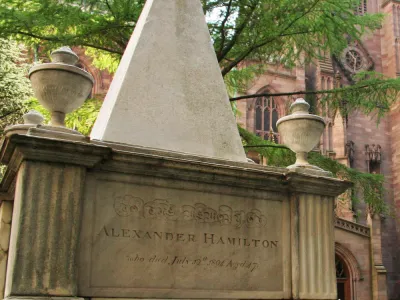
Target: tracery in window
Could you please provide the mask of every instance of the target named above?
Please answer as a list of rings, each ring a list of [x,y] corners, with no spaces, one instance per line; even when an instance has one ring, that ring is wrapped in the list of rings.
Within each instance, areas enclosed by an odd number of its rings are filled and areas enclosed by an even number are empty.
[[[275,141],[273,142],[278,142],[278,134],[276,124],[279,118],[276,103],[272,97],[261,97],[257,98],[255,108],[255,131],[257,135],[266,140]]]
[[[382,149],[380,145],[374,145],[376,144],[368,145],[369,144],[365,145],[365,152],[367,164],[368,172],[374,174],[380,174],[381,172],[382,151]]]
[[[336,256],[335,258],[336,272],[336,278],[339,279],[347,279],[346,269],[342,260]]]
[[[359,5],[355,8],[355,14],[358,15],[363,15],[367,13],[367,0],[360,0],[360,1]]]
[[[353,50],[349,50],[345,55],[346,63],[351,69],[351,70],[356,71],[360,70],[363,66],[363,59],[361,56],[357,51]]]

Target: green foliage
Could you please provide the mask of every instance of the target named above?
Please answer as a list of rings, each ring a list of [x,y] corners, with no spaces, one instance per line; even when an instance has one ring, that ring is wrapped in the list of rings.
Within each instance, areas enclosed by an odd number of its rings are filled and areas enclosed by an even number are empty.
[[[265,65],[259,64],[250,64],[239,68],[235,68],[230,71],[224,78],[225,83],[229,96],[233,97],[239,94],[247,93],[246,92],[249,88],[249,83],[255,79],[266,71]]]
[[[99,111],[102,104],[102,101],[98,99],[88,99],[80,108],[71,113],[67,115],[65,122],[67,127],[78,131],[85,135],[89,135],[92,128],[97,117]],[[45,118],[45,124],[50,121],[50,114],[35,98],[31,98],[26,104],[29,109],[35,110],[41,113]]]
[[[262,157],[266,158],[268,165],[279,167],[287,167],[295,162],[295,154],[287,148],[276,148],[277,144],[270,141],[265,140],[257,136],[243,128],[238,125],[239,132],[243,142],[243,146],[261,146],[259,145],[272,146],[270,147],[258,147],[246,148],[246,151],[254,151],[261,155]]]
[[[127,40],[132,32],[145,1],[141,0],[118,0],[114,1],[100,0],[66,0],[62,1],[46,0],[1,0],[0,5],[0,35],[5,36],[11,36],[29,44],[35,44],[42,41],[47,41],[53,45],[78,45],[96,48],[112,53],[122,53],[126,46]]]
[[[309,162],[323,169],[331,172],[334,177],[350,181],[354,183],[354,191],[352,194],[352,203],[359,202],[361,198],[368,206],[371,211],[375,213],[388,214],[389,210],[387,205],[384,201],[383,197],[384,191],[384,177],[381,175],[365,173],[349,168],[338,162],[316,152],[311,152],[309,155]],[[258,153],[266,159],[268,166],[287,167],[295,162],[295,155],[289,148],[279,148],[273,147],[279,145],[266,141],[244,129],[239,126],[239,132],[242,138],[244,145],[249,146],[254,146],[267,145],[271,147],[262,147],[246,148],[247,151],[254,151]]]
[[[359,0],[202,0],[215,50],[230,95],[234,96],[238,93],[243,93],[250,82],[268,66],[267,62],[291,67],[311,61],[327,53],[338,56],[351,40],[359,40],[361,36],[378,28],[383,18],[381,14],[356,15],[353,10],[361,4]],[[66,0],[62,1],[46,0],[2,0],[0,4],[0,37],[11,37],[28,44],[46,46],[53,49],[61,45],[76,45],[86,47],[87,53],[94,58],[94,65],[101,69],[108,69],[111,73],[115,72],[122,54],[134,29],[144,4],[146,0]],[[370,75],[372,79],[358,81],[353,88],[325,94],[324,100],[346,113],[355,107],[369,113],[377,107],[375,99],[379,99],[378,111],[379,117],[384,113],[400,89],[398,81],[379,78],[378,74]],[[373,83],[367,88],[363,88],[367,82]],[[343,98],[348,104],[343,105]],[[391,90],[387,94],[385,88]]]
[[[3,177],[6,170],[6,166],[4,165],[0,165],[0,182]]]
[[[17,44],[16,42],[0,38],[0,136],[3,132],[5,127],[14,123],[21,118],[24,111],[24,102],[31,94],[30,84],[28,79],[26,78],[27,70],[27,66],[23,63],[22,56],[23,47]]]
[[[378,120],[390,111],[392,104],[399,99],[400,93],[400,78],[385,78],[382,74],[374,72],[361,72],[354,76],[355,84],[338,89],[328,90],[330,91],[319,91],[324,95],[321,99],[321,103],[323,106],[326,102],[333,109],[338,109],[344,117],[354,110],[360,111],[366,115],[375,115]]]
[[[361,16],[354,14],[354,9],[360,4],[360,0],[235,0],[202,0],[204,10],[208,16],[209,26],[214,43],[216,54],[224,76],[245,60],[254,59],[277,62],[290,66],[318,57],[324,52],[338,54],[348,45],[348,39],[357,40],[365,33],[378,28],[383,17],[382,15],[368,15]],[[53,47],[61,45],[76,45],[94,48],[102,51],[121,55],[127,44],[146,0],[66,0],[62,1],[46,0],[3,0],[0,4],[0,37],[12,37],[31,44],[45,41]],[[100,65],[109,60],[103,52]]]
[[[111,53],[101,50],[93,48],[88,47],[87,49],[86,47],[86,54],[92,57],[93,59],[92,64],[97,68],[101,70],[106,70],[112,74],[115,73],[119,65],[121,57],[121,55],[113,53]]]
[[[301,0],[296,1],[290,0],[214,0],[212,1],[203,1],[204,6],[209,15],[219,15],[215,20],[210,21],[210,29],[213,39],[218,59],[223,69],[223,74],[227,73],[244,59],[260,59],[264,61],[278,62],[287,66],[293,66],[299,63],[319,58],[321,54],[326,53],[339,54],[348,44],[348,39],[356,40],[369,30],[373,30],[378,28],[383,17],[382,15],[367,15],[361,16],[354,14],[354,9],[360,4],[359,0]]]

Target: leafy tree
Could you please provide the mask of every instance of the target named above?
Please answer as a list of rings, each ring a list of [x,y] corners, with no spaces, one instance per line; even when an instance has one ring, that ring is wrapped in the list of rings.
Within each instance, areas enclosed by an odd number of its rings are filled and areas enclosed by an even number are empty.
[[[225,75],[245,59],[257,57],[277,60],[288,65],[293,65],[305,58],[309,60],[317,57],[320,53],[314,49],[338,54],[347,44],[349,39],[357,39],[369,29],[377,29],[381,20],[381,15],[369,15],[361,16],[354,14],[354,9],[360,4],[360,0],[220,0],[201,0],[208,16],[210,31],[214,41],[217,56],[222,68],[222,74]],[[123,53],[143,7],[145,0],[66,0],[62,1],[50,0],[3,0],[0,5],[0,33],[4,36],[13,36],[27,42],[36,43],[44,40],[54,44],[64,44],[85,46],[120,55]]]
[[[23,48],[15,42],[5,39],[0,38],[0,136],[7,125],[15,123],[21,116],[24,110],[24,100],[26,100],[30,97],[31,93],[30,83],[26,76],[27,69],[25,64],[23,62],[23,58],[22,54]]]
[[[2,135],[6,126],[17,122],[20,118],[25,108],[24,102],[31,94],[30,84],[26,76],[26,69],[22,59],[22,52],[23,48],[15,42],[7,39],[0,38],[0,136]],[[0,179],[4,170],[4,167],[0,165]]]
[[[379,28],[383,17],[379,14],[358,15],[353,12],[361,4],[359,0],[201,0],[207,18],[217,57],[231,96],[246,90],[247,82],[257,76],[267,62],[277,62],[289,67],[310,62],[327,53],[338,55],[348,44],[349,40],[359,40],[362,35]],[[0,37],[10,37],[31,45],[40,45],[52,48],[62,45],[73,45],[84,46],[94,58],[94,65],[115,71],[146,0],[4,0],[0,4]],[[359,83],[356,92],[337,91],[330,93],[318,91],[306,91],[313,94],[321,94],[322,98],[337,107],[342,105],[342,96],[346,96],[347,111],[356,107],[368,111],[373,106],[380,115],[387,112],[400,88],[400,80],[393,81],[388,85],[385,78],[371,73],[365,78],[358,77],[355,81]],[[368,84],[374,89],[374,93],[365,88],[364,79],[369,79]],[[292,91],[298,96],[305,91]],[[378,96],[380,103],[376,103],[376,98],[371,96]],[[250,61],[254,64],[243,64]]]

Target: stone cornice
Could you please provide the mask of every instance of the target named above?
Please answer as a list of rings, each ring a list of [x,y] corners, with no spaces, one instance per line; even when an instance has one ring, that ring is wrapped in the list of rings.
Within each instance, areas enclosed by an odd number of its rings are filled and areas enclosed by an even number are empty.
[[[335,227],[338,228],[354,233],[358,234],[359,235],[364,236],[369,238],[370,236],[370,228],[366,226],[356,223],[344,219],[338,218],[336,218],[335,221]]]
[[[3,193],[1,198],[8,198],[5,196],[14,194],[15,178],[21,163],[25,160],[29,160],[58,163],[63,163],[88,167],[92,167],[111,154],[111,149],[107,147],[79,142],[59,140],[47,138],[41,138],[25,135],[13,134],[4,139],[0,147],[0,162],[8,166],[5,173],[2,181],[0,184],[0,192]]]
[[[134,147],[125,147],[125,149],[113,149],[112,159],[105,161],[100,165],[96,167],[106,171],[129,173],[139,175],[148,175],[162,177],[168,177],[175,176],[182,177],[186,180],[246,187],[267,190],[274,190],[280,192],[299,192],[323,195],[336,197],[352,185],[352,183],[333,178],[309,175],[289,171],[285,168],[269,167],[254,164],[220,160],[178,153],[167,152],[153,149],[149,149]]]
[[[350,187],[351,183],[338,179],[297,173],[289,171],[285,168],[269,167],[254,164],[223,160],[167,151],[116,144],[111,144],[95,142],[81,142],[53,139],[15,134],[6,138],[2,145],[0,152],[0,161],[8,166],[4,179],[0,186],[0,191],[8,192],[15,179],[15,175],[22,161],[28,160],[79,165],[91,169],[108,172],[114,172],[139,176],[153,176],[161,178],[178,178],[196,183],[215,184],[234,187],[244,187],[261,191],[275,191],[282,194],[295,192],[316,194],[335,197]]]
[[[91,167],[104,158],[106,158],[111,153],[111,149],[103,146],[80,142],[37,137],[24,135],[15,134],[6,138],[1,145],[0,154],[0,161],[4,164],[18,168],[18,162],[23,159],[28,160],[34,160],[65,163],[80,165]]]
[[[335,197],[340,195],[353,185],[351,182],[345,181],[339,179],[333,178],[309,175],[305,175],[294,172],[289,172],[287,175],[287,180],[290,187],[290,191],[322,195],[327,196],[331,196]]]

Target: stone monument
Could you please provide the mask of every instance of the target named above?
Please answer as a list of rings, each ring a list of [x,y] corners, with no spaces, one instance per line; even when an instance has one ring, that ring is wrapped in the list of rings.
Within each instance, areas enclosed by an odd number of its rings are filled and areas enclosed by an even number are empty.
[[[0,259],[0,285],[6,299],[133,299],[336,299],[336,287],[334,257],[333,214],[334,198],[350,186],[348,182],[328,177],[323,173],[298,172],[292,169],[266,167],[247,163],[211,44],[200,2],[196,0],[148,0],[122,61],[91,136],[92,140],[83,139],[63,128],[62,121],[47,127],[36,121],[9,128],[0,148],[0,161],[8,166],[0,188],[2,204],[0,211],[3,255]],[[41,82],[41,90],[55,82]],[[57,85],[52,89],[63,91],[62,86]],[[58,101],[58,91],[53,100]]]
[[[171,1],[147,0],[146,4],[114,78],[90,137],[97,140],[156,148],[160,148],[172,151],[192,153],[199,155],[246,162],[246,159],[233,114],[231,112],[228,96],[211,40],[200,1]]]

